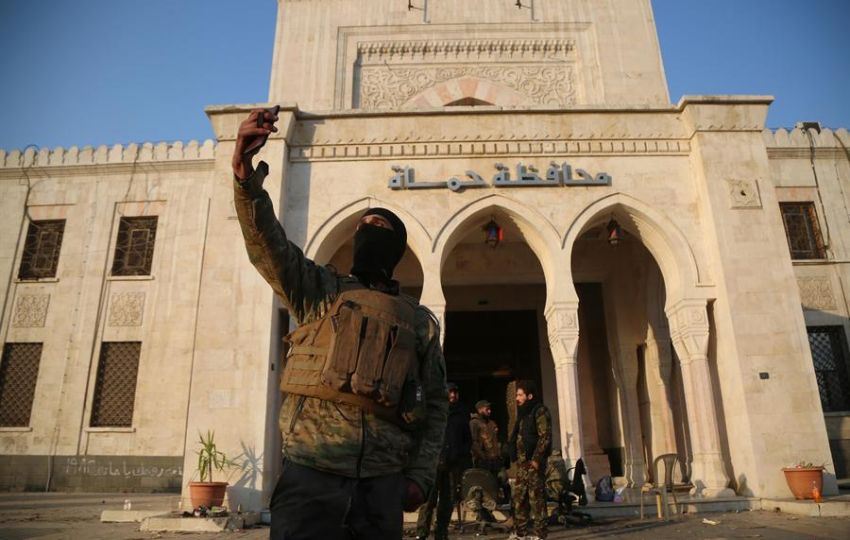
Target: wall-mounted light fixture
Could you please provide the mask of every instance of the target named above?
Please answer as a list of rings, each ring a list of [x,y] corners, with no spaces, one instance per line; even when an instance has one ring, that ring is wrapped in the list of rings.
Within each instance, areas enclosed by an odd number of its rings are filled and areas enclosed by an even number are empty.
[[[619,245],[623,237],[623,233],[621,228],[617,221],[612,217],[607,226],[607,241],[611,246],[615,247]]]
[[[491,220],[485,225],[483,229],[485,233],[485,243],[494,248],[500,244],[504,237],[504,232],[501,226],[499,226],[495,219],[491,218]]]

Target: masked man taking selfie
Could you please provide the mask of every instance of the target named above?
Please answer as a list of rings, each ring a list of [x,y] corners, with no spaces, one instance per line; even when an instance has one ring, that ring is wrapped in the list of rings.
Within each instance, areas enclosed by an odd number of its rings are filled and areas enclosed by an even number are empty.
[[[439,341],[440,331],[434,315],[412,298],[399,293],[399,283],[391,278],[406,249],[406,230],[402,221],[388,209],[371,208],[360,219],[354,232],[354,261],[349,276],[338,275],[332,267],[322,266],[305,257],[301,249],[288,240],[263,184],[270,168],[262,161],[254,168],[253,159],[271,133],[276,131],[277,110],[257,109],[240,124],[233,157],[234,201],[249,259],[300,326],[286,338],[289,348],[281,376],[281,390],[285,395],[279,417],[283,454],[282,471],[270,503],[272,517],[271,538],[278,540],[323,539],[399,539],[402,535],[402,510],[413,511],[424,502],[432,487],[446,421],[447,399],[444,362]]]

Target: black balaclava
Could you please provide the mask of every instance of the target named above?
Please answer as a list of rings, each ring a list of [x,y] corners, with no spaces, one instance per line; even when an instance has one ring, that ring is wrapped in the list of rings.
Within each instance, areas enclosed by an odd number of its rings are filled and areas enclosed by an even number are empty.
[[[387,219],[392,226],[392,230],[369,224],[360,224],[354,236],[354,242],[353,265],[350,273],[367,285],[379,282],[387,282],[391,280],[394,269],[403,256],[406,246],[406,229],[402,221],[391,211],[383,208],[371,208],[365,212],[361,218],[370,215],[378,215]]]

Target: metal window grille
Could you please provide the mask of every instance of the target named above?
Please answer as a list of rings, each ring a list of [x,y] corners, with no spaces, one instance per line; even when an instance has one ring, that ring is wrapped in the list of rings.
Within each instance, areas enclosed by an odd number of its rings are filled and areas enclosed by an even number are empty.
[[[157,216],[150,217],[122,217],[120,221],[115,255],[112,270],[112,275],[120,276],[143,275],[150,275],[158,220]]]
[[[42,349],[42,343],[6,343],[3,349],[3,354],[0,360],[0,427],[24,427],[29,426]]]
[[[808,327],[808,337],[811,349],[816,377],[821,400],[824,411],[845,411],[850,410],[850,377],[848,377],[848,352],[843,326]]]
[[[34,279],[55,277],[57,270],[60,251],[64,232],[65,220],[43,220],[30,222],[27,232],[19,273],[19,279]]]
[[[782,215],[792,259],[821,259],[825,258],[824,246],[818,223],[814,205],[811,201],[801,203],[779,203]]]
[[[141,342],[104,342],[102,345],[92,406],[91,427],[131,427],[132,425]]]

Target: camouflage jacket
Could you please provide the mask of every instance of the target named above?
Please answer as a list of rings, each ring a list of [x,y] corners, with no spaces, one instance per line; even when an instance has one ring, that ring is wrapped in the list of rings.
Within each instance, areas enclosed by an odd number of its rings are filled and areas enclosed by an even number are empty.
[[[546,406],[541,403],[537,403],[527,416],[518,421],[511,439],[515,460],[521,464],[527,462],[534,461],[541,465],[540,470],[543,472],[551,451],[552,437],[552,424],[550,412]],[[533,425],[528,424],[533,421]]]
[[[418,484],[427,495],[433,486],[437,461],[442,447],[448,405],[444,361],[439,341],[439,327],[433,314],[421,305],[415,309],[416,348],[427,408],[424,421],[415,431],[407,431],[353,405],[333,403],[316,398],[296,395],[285,395],[279,418],[284,456],[293,462],[320,470],[349,477],[370,477],[400,472]],[[300,325],[323,318],[339,293],[341,284],[350,277],[339,276],[331,267],[317,265],[305,256],[300,248],[288,240],[276,216],[268,193],[259,186],[268,173],[268,165],[261,161],[254,174],[243,182],[234,181],[234,201],[249,259]]]
[[[482,418],[479,414],[475,414],[470,421],[470,427],[472,439],[472,455],[474,464],[483,463],[491,463],[501,461],[501,455],[498,437],[498,426],[494,420]]]

